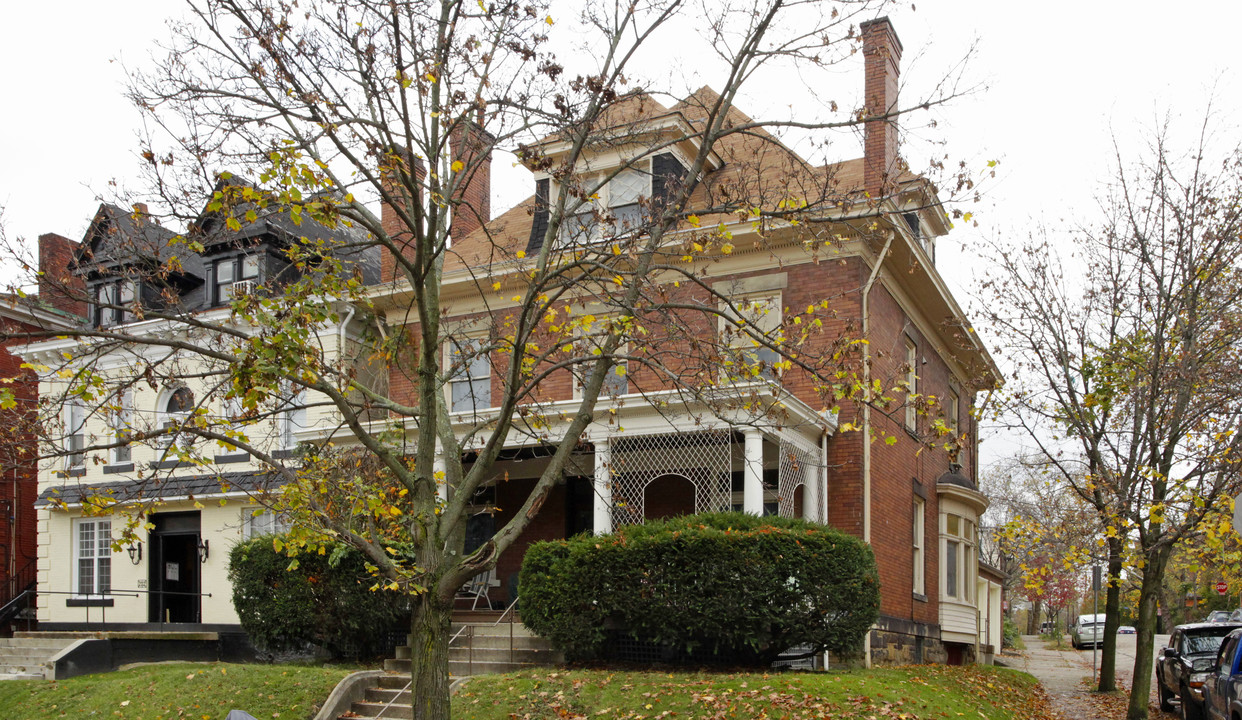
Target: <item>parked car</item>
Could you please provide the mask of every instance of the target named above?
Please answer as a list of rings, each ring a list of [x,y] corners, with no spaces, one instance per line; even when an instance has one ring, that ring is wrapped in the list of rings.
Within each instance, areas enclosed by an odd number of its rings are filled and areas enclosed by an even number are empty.
[[[1242,622],[1242,608],[1234,610],[1229,617],[1229,622]]]
[[[1054,632],[1055,627],[1055,623],[1051,621],[1045,621],[1040,624],[1039,631],[1040,634],[1048,634]]]
[[[1123,625],[1118,627],[1118,634],[1136,634],[1136,628],[1132,626]]]
[[[1234,629],[1223,641],[1213,664],[1204,675],[1203,688],[1203,699],[1201,703],[1183,702],[1183,716],[1192,720],[1198,720],[1205,716],[1214,720],[1227,720],[1242,713],[1242,704],[1239,700],[1239,691],[1242,687],[1242,676],[1239,669],[1239,661],[1242,657],[1242,629]]]
[[[1071,637],[1071,645],[1076,649],[1080,649],[1089,645],[1094,647],[1102,644],[1105,620],[1105,614],[1078,615]]]
[[[1224,610],[1220,610],[1216,611],[1212,611],[1203,622],[1207,623],[1228,622],[1231,615],[1230,611]]]
[[[1173,700],[1180,697],[1183,716],[1187,718],[1202,718],[1204,683],[1224,640],[1235,630],[1242,629],[1242,624],[1232,623],[1194,623],[1176,626],[1171,632],[1169,642],[1158,657],[1156,669],[1157,688],[1161,709],[1167,711],[1174,710]]]

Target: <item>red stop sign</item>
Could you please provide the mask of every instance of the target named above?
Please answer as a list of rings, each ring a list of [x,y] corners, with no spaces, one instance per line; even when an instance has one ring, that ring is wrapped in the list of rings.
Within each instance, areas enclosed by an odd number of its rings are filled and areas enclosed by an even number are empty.
[[[1215,589],[1217,593],[1221,595],[1225,595],[1228,591],[1228,584],[1224,581],[1218,581],[1215,585]]]

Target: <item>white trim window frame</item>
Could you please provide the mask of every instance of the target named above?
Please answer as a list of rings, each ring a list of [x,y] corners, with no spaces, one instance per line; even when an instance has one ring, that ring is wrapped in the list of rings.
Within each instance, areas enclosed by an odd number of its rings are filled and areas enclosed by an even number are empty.
[[[295,450],[298,444],[297,433],[307,427],[306,390],[300,387],[296,388],[290,387],[280,396],[281,408],[276,418],[277,424],[277,448],[283,450]]]
[[[573,366],[572,371],[574,378],[572,396],[574,400],[580,399],[587,374],[591,372],[599,355],[595,350],[601,350],[613,329],[614,317],[595,317],[588,325],[576,327],[574,343],[575,354],[581,356],[581,361]],[[614,352],[614,364],[610,367],[608,375],[601,386],[600,397],[604,398],[621,396],[629,393],[628,359],[629,343],[623,341]]]
[[[118,465],[132,462],[132,445],[127,441],[132,431],[133,413],[133,393],[131,389],[120,389],[115,398],[115,407],[109,415],[109,424],[113,442],[124,443],[111,448],[111,463]]]
[[[492,369],[484,338],[476,337],[451,338],[445,343],[446,366],[450,368],[450,374],[447,380],[448,399],[450,412],[459,413],[477,413],[491,407],[491,383]]]
[[[217,306],[229,303],[233,298],[232,288],[235,283],[244,282],[258,283],[260,279],[260,256],[255,253],[219,259],[212,263],[212,305]]]
[[[64,451],[66,452],[64,466],[66,471],[85,469],[86,459],[85,449],[86,445],[86,407],[81,399],[71,399],[64,403]]]
[[[942,584],[941,593],[942,599],[968,603],[973,601],[977,573],[975,523],[973,519],[952,513],[942,513],[941,518],[941,578]]]
[[[559,240],[562,245],[577,242],[581,244],[594,244],[641,228],[646,220],[642,202],[652,197],[652,175],[650,157],[634,161],[631,166],[620,170],[591,197],[583,201],[576,212],[567,212],[574,207],[576,198],[566,198],[567,211],[560,227]],[[581,178],[581,186],[589,188],[599,182],[603,176],[595,175]]]
[[[94,323],[98,328],[106,328],[131,322],[135,320],[133,312],[127,309],[134,304],[138,296],[138,283],[131,279],[120,278],[103,281],[95,285],[91,310]]]
[[[913,503],[912,534],[912,585],[914,594],[926,596],[925,579],[925,524],[926,502],[923,498],[915,497]]]
[[[275,512],[270,509],[261,507],[259,508],[248,508],[244,511],[243,524],[243,537],[248,540],[260,536],[286,533],[292,525],[287,515]]]
[[[179,427],[190,417],[195,403],[195,397],[192,391],[186,386],[179,386],[165,391],[160,400],[158,417],[160,429],[167,429],[175,425]],[[169,447],[177,436],[181,435],[181,445],[186,446],[190,445],[191,439],[189,435],[178,432],[159,436],[158,444],[162,447]]]
[[[111,561],[112,557],[111,536],[111,520],[99,518],[80,518],[73,521],[74,560],[72,581],[75,594],[80,597],[100,597],[109,595],[111,591]]]
[[[758,377],[774,380],[780,375],[776,366],[781,360],[779,352],[765,345],[747,331],[746,326],[753,326],[756,334],[770,341],[780,342],[783,322],[783,294],[779,291],[744,295],[731,300],[731,305],[722,301],[719,332],[728,349],[724,372],[729,377],[746,379]]]
[[[918,351],[914,340],[907,336],[905,339],[906,361],[907,370],[906,374],[907,396],[905,407],[905,415],[904,422],[905,428],[911,432],[917,432],[917,409],[912,397],[918,393],[917,359]]]
[[[946,418],[945,426],[956,436],[960,433],[960,397],[957,391],[949,387],[946,396],[945,410]]]

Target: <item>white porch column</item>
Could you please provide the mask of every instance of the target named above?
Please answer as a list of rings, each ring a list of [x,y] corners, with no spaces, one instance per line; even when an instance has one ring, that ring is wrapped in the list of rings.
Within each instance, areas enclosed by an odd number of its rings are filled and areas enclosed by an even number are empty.
[[[820,523],[824,522],[820,515],[819,499],[821,479],[824,471],[823,467],[815,466],[811,476],[804,480],[803,518],[807,520]]]
[[[763,461],[762,434],[757,428],[746,428],[744,432],[744,473],[743,496],[743,511],[750,514],[759,516],[763,516]]]
[[[612,490],[610,472],[610,447],[608,437],[602,437],[594,440],[594,481],[593,506],[594,529],[596,536],[613,532],[612,504]]]

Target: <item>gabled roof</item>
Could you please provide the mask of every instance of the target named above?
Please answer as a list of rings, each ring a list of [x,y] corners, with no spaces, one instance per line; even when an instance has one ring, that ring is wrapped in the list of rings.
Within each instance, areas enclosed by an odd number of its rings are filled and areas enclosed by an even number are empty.
[[[825,215],[844,210],[863,200],[863,158],[817,166],[810,163],[761,126],[747,128],[754,120],[733,106],[725,113],[724,128],[745,128],[721,137],[714,147],[720,169],[706,173],[690,198],[689,209],[710,208],[715,211],[697,213],[702,227],[734,222],[751,206],[772,210],[783,200],[797,199],[822,208]],[[721,96],[706,85],[669,109],[643,92],[629,93],[606,110],[596,125],[592,150],[625,143],[627,138],[644,135],[655,140],[654,128],[663,127],[662,121],[676,117],[691,133],[699,133]],[[454,242],[445,264],[446,270],[473,268],[512,258],[517,251],[523,250],[530,234],[536,203],[533,195],[474,232]],[[547,151],[550,159],[562,152],[560,136],[552,135],[532,147]],[[904,171],[898,182],[907,183],[919,181],[919,177]]]
[[[145,262],[158,265],[174,254],[168,243],[177,234],[159,225],[155,220],[144,214],[130,212],[110,203],[101,203],[79,247],[74,260],[78,273],[85,273],[104,268],[115,268]]]

